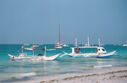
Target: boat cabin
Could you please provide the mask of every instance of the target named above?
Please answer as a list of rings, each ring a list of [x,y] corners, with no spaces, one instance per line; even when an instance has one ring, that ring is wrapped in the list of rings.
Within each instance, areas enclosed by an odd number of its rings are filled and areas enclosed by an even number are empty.
[[[94,53],[103,54],[107,53],[104,47],[97,47],[93,48],[72,48],[72,54],[78,53],[76,54],[81,53]]]
[[[97,53],[99,54],[103,54],[107,53],[105,49],[103,48],[105,47],[97,47]]]

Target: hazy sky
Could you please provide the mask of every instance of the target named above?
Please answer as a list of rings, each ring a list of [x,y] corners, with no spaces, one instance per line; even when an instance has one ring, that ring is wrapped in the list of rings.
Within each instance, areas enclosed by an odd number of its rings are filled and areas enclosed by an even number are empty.
[[[97,38],[101,38],[102,42],[106,44],[112,43],[116,44],[127,43],[127,0],[0,0],[0,43],[42,43],[40,44],[47,43],[55,43],[58,39],[58,28],[60,23],[61,29],[61,38],[62,42],[67,43],[72,43],[74,42],[74,38],[77,37],[80,43],[85,43],[88,35],[89,37],[90,35],[90,40],[93,44],[97,42]]]

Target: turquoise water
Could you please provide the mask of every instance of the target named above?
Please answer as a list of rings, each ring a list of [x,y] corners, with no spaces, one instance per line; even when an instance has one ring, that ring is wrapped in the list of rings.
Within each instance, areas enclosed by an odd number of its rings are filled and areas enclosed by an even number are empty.
[[[21,51],[21,45],[8,45],[4,44],[6,45],[0,45],[0,82],[6,83],[9,82],[17,81],[25,80],[29,79],[29,77],[43,76],[47,76],[59,74],[72,73],[80,72],[84,72],[91,69],[94,69],[94,66],[110,65],[113,67],[127,66],[127,47],[125,47],[117,45],[106,45],[104,46],[108,53],[109,52],[116,50],[117,51],[116,55],[113,56],[109,58],[94,58],[74,57],[65,56],[63,57],[59,57],[54,61],[38,61],[38,62],[27,60],[23,60],[11,61],[9,57],[8,58],[8,53],[15,55],[18,55]],[[70,47],[63,48],[62,49],[58,49],[50,51],[47,51],[47,55],[51,56],[52,55],[59,53],[63,53],[63,51],[67,52],[71,52],[71,49],[69,48],[73,45],[70,45]],[[43,49],[45,45],[40,45],[38,49],[35,50],[35,54],[41,54],[45,52],[41,50],[42,47]],[[47,49],[54,48],[54,45],[50,44],[45,46],[47,46]],[[32,52],[30,51],[23,51],[26,53],[32,56]]]

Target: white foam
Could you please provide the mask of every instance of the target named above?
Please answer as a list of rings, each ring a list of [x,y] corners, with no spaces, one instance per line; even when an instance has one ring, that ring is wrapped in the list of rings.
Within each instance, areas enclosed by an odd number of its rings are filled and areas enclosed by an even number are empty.
[[[26,77],[35,76],[37,74],[35,72],[32,72],[28,73],[24,73],[18,74],[17,73],[16,78],[21,78]]]
[[[94,66],[94,68],[103,68],[108,67],[112,67],[112,65],[100,65],[98,66]]]

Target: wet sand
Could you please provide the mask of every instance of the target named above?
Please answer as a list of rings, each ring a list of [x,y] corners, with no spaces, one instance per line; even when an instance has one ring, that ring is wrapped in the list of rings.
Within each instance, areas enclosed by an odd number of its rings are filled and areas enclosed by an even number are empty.
[[[17,82],[12,82],[15,83],[127,83],[127,67],[110,67],[112,68],[97,69],[91,70],[86,71],[88,72],[78,73],[70,73],[59,75],[49,76],[37,77],[33,77],[28,80]]]

